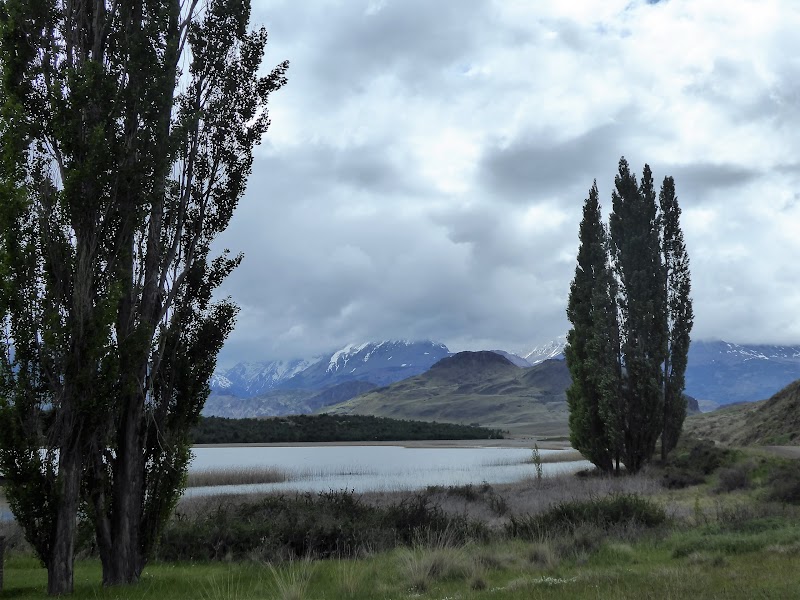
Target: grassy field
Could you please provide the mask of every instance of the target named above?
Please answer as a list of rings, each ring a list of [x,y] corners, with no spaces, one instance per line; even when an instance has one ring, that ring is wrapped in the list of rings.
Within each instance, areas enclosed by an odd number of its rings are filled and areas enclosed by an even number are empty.
[[[555,477],[503,486],[432,487],[420,492],[283,496],[208,498],[182,502],[162,542],[161,557],[148,566],[140,584],[129,588],[101,589],[99,562],[84,552],[77,564],[75,598],[337,599],[608,598],[794,598],[800,585],[800,464],[753,450],[725,450],[704,442],[682,446],[668,465],[650,468],[636,477]],[[4,598],[42,598],[47,575],[7,523],[0,531],[8,536],[11,548],[6,557]]]
[[[77,563],[75,599],[92,598],[248,599],[265,598],[288,599],[467,598],[527,599],[532,598],[633,598],[711,598],[740,599],[765,598],[786,599],[794,597],[800,587],[800,531],[796,526],[781,534],[782,540],[767,544],[759,533],[722,533],[712,529],[699,531],[693,535],[677,533],[664,538],[651,538],[632,543],[619,541],[603,543],[596,551],[562,561],[547,542],[507,542],[453,547],[421,545],[355,560],[293,561],[276,567],[252,562],[227,564],[223,562],[155,564],[148,567],[139,585],[126,589],[99,589],[100,565],[91,559]],[[46,583],[45,572],[33,558],[14,555],[6,561],[5,597],[41,599]],[[685,549],[693,547],[697,549],[687,554]]]

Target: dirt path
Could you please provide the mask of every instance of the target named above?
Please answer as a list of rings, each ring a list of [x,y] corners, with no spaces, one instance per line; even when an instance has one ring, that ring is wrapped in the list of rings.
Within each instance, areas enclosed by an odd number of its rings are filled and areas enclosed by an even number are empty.
[[[764,450],[784,458],[800,459],[800,446],[763,446]]]

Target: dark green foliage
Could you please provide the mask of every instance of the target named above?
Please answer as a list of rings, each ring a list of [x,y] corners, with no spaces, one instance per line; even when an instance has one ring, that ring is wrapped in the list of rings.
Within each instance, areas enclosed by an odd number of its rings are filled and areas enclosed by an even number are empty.
[[[650,500],[634,494],[617,494],[605,497],[582,501],[563,502],[555,505],[541,514],[522,517],[512,517],[506,529],[510,536],[534,540],[571,533],[590,526],[609,532],[624,526],[656,527],[665,523],[667,519],[666,514],[661,507]]]
[[[232,419],[217,417],[203,417],[192,430],[191,439],[194,444],[317,442],[360,441],[460,440],[475,439],[503,439],[502,431],[480,427],[445,423],[410,421],[370,416],[323,415],[297,415],[265,419]]]
[[[428,495],[437,494],[443,494],[448,497],[455,497],[460,498],[470,503],[477,503],[481,502],[487,505],[492,512],[498,516],[503,516],[508,512],[509,508],[507,500],[501,495],[489,484],[485,482],[480,485],[467,484],[460,486],[428,486],[425,491]]]
[[[641,182],[638,186],[634,175],[630,172],[627,162],[622,157],[612,196],[613,211],[610,217],[611,252],[619,285],[620,327],[621,346],[625,375],[622,390],[625,420],[623,463],[630,472],[637,472],[654,453],[657,440],[663,430],[663,396],[662,383],[667,341],[665,323],[666,304],[655,192],[649,166],[645,165]]]
[[[746,465],[734,465],[734,466],[720,469],[718,473],[718,482],[715,488],[715,492],[729,492],[748,488],[750,484],[749,470]]]
[[[650,168],[646,165],[639,183],[623,157],[615,181],[608,235],[603,225],[595,182],[585,203],[575,277],[571,285],[567,314],[572,325],[565,354],[573,381],[568,393],[572,444],[605,473],[619,466],[620,460],[629,472],[637,472],[652,456],[661,436],[663,457],[675,446],[686,412],[686,401],[682,394],[692,319],[688,259],[679,224],[679,212],[672,178],[665,178],[660,195],[660,213]]]
[[[264,76],[258,75],[267,37],[263,29],[248,33],[249,1],[213,0],[202,5],[171,0],[72,3],[64,0],[0,0],[0,327],[0,467],[7,476],[8,498],[17,518],[48,570],[50,594],[70,593],[78,510],[93,522],[106,585],[136,581],[180,492],[188,458],[188,433],[204,404],[217,353],[233,325],[236,309],[229,301],[212,302],[213,292],[238,263],[241,257],[211,256],[211,243],[227,226],[252,168],[253,149],[268,128],[267,96],[285,83],[286,62]]]
[[[584,206],[580,232],[580,245],[575,276],[571,284],[567,313],[573,328],[568,332],[565,357],[573,380],[566,393],[570,412],[569,419],[571,444],[600,469],[609,473],[614,467],[614,460],[618,458],[621,439],[619,405],[617,401],[619,386],[619,365],[615,352],[617,341],[616,307],[614,303],[613,282],[608,264],[607,236],[602,222],[596,182]]]
[[[662,253],[667,300],[666,323],[668,338],[668,350],[664,366],[664,421],[661,441],[662,459],[676,446],[687,412],[687,402],[683,392],[685,385],[685,373],[687,365],[691,331],[694,317],[692,301],[690,296],[691,286],[688,255],[680,225],[680,210],[675,193],[674,179],[667,177],[663,182],[660,194]]]
[[[707,477],[722,467],[730,467],[735,461],[738,455],[732,450],[719,447],[711,440],[684,439],[663,465],[662,486],[672,489],[678,489],[707,482]]]
[[[469,521],[464,517],[447,515],[422,492],[402,501],[382,508],[362,503],[358,495],[345,491],[269,497],[261,501],[238,504],[220,503],[216,508],[193,517],[178,514],[164,531],[158,551],[161,560],[209,560],[257,558],[261,560],[355,556],[365,549],[375,551],[413,543],[426,535],[446,532],[456,542],[487,536],[483,526]]]

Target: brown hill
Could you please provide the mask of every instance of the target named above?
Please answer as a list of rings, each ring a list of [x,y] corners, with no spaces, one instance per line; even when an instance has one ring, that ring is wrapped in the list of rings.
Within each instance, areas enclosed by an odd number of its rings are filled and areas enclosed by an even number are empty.
[[[333,413],[371,415],[405,419],[474,424],[507,430],[513,433],[535,433],[541,435],[564,435],[568,432],[565,390],[570,385],[570,375],[563,360],[550,360],[528,368],[517,367],[501,356],[491,352],[463,352],[440,361],[425,373],[367,393],[341,404],[322,410]]]
[[[683,428],[687,433],[715,440],[728,445],[800,445],[800,379],[782,389],[768,400],[729,406],[709,413],[688,417]]]

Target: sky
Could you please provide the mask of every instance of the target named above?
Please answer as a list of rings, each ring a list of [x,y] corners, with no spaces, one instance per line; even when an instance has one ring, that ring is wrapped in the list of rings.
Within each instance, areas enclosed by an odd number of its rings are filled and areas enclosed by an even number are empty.
[[[649,163],[656,182],[674,176],[691,266],[695,315],[694,339],[720,339],[740,343],[800,344],[800,34],[800,4],[794,0],[639,0],[571,0],[567,2],[496,0],[253,0],[252,22],[270,32],[263,70],[289,59],[288,84],[270,98],[271,127],[259,146],[246,194],[216,247],[244,253],[244,261],[219,290],[241,307],[238,323],[220,355],[219,363],[313,357],[353,342],[389,339],[429,339],[447,344],[451,351],[497,349],[523,353],[567,332],[566,302],[575,266],[582,206],[594,179],[607,216],[618,160],[624,155],[637,174]]]

